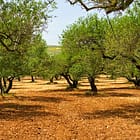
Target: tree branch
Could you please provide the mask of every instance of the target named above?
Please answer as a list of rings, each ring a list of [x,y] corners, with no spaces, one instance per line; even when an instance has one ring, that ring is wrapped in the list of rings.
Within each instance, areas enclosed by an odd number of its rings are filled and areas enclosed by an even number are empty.
[[[10,35],[8,35],[5,33],[0,32],[0,42],[4,48],[6,48],[7,51],[12,52],[16,52],[14,51],[21,53],[16,49],[10,49],[9,47],[13,45],[14,46],[16,45],[14,44],[19,44],[19,42],[13,40]],[[10,40],[10,44],[7,45],[4,41],[4,39],[9,40]]]
[[[87,11],[95,9],[105,9],[106,13],[108,14],[114,11],[117,11],[126,9],[134,0],[122,0],[118,1],[116,0],[112,1],[108,0],[105,1],[105,0],[103,2],[99,2],[92,0],[89,2],[92,3],[93,6],[89,6],[89,4],[84,1],[80,0],[76,0],[72,1],[73,0],[66,0],[72,5],[73,5],[77,3],[78,3]]]
[[[0,41],[0,42],[5,49],[6,47],[6,50],[10,52],[14,52],[15,50],[14,49],[10,49],[9,46],[6,45],[2,40],[1,38]]]

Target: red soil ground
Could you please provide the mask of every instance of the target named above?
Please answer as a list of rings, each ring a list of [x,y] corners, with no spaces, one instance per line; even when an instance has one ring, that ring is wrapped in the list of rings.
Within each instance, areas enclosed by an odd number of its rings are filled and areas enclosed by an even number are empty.
[[[0,98],[0,140],[140,140],[140,90],[133,88],[133,84],[126,83],[126,80],[122,78],[115,80],[111,80],[102,77],[97,79],[97,86],[99,90],[99,96],[86,96],[85,91],[89,89],[89,85],[85,79],[82,81],[80,83],[79,89],[74,91],[66,91],[65,89],[67,85],[64,80],[57,81],[59,84],[53,84],[49,85],[46,81],[41,80],[37,80],[35,83],[31,83],[29,79],[24,79],[20,82],[15,80],[13,88],[10,92],[10,95],[6,95],[4,99]]]

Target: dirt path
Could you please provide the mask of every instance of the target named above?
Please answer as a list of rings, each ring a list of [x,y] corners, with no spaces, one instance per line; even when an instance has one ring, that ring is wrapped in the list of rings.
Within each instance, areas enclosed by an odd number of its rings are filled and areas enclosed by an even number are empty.
[[[20,82],[14,81],[14,87],[11,92],[11,94],[14,93],[14,96],[6,96],[5,99],[0,99],[0,140],[140,140],[140,90],[132,89],[130,84],[124,84],[124,79],[113,80],[103,79],[99,79],[97,82],[97,86],[99,90],[99,96],[93,97],[84,95],[85,89],[90,89],[86,81],[80,83],[79,90],[73,91],[65,91],[66,85],[65,81],[58,81],[58,84],[52,85],[48,85],[46,81],[39,80],[35,83],[30,83],[28,79],[25,79]]]

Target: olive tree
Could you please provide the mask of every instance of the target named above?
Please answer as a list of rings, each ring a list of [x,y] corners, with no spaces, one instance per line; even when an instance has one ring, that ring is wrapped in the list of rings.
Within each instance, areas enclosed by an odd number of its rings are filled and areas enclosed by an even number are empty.
[[[14,77],[18,77],[22,72],[22,66],[24,62],[23,61],[23,56],[16,52],[17,53],[9,52],[5,52],[4,48],[2,47],[0,47],[0,85],[1,93],[8,93],[9,91],[12,87],[12,85]]]
[[[13,77],[9,79],[12,81],[13,80],[16,72],[11,69],[11,64],[14,68],[15,64],[20,64],[20,68],[24,62],[24,58],[26,54],[28,49],[32,46],[37,35],[42,33],[45,27],[46,28],[48,24],[48,20],[50,17],[50,13],[55,7],[55,3],[56,2],[47,0],[45,1],[41,1],[31,0],[33,1],[27,0],[11,0],[7,1],[5,0],[1,0],[0,3],[0,47],[5,55],[1,54],[0,55],[0,59],[4,60],[0,62],[1,63],[0,65],[2,70],[0,77],[0,88],[3,93],[3,85],[2,80],[3,76],[6,77],[12,76]],[[4,64],[6,60],[7,64]],[[5,68],[5,66],[7,70],[8,69],[8,74],[6,69]],[[16,62],[19,61],[18,63]]]
[[[62,35],[62,50],[69,56],[69,60],[71,63],[71,68],[76,66],[76,68],[71,70],[73,71],[74,69],[74,74],[77,75],[79,76],[77,77],[81,77],[82,75],[87,76],[91,87],[91,91],[95,94],[97,93],[97,88],[95,84],[95,80],[96,76],[102,73],[104,68],[105,63],[104,58],[106,58],[107,57],[104,52],[104,46],[102,45],[104,41],[106,31],[108,27],[107,21],[102,18],[98,18],[98,16],[96,15],[92,15],[85,18],[80,18],[77,22],[73,24],[64,31]],[[79,73],[79,68],[80,70],[80,76]]]
[[[111,56],[113,57],[114,55],[114,60],[110,63],[112,63],[112,67],[110,67],[110,73],[112,73],[112,75],[116,77],[119,76],[123,76],[127,78],[127,79],[135,84],[135,86],[139,87],[140,85],[140,51],[139,47],[140,43],[140,10],[139,6],[137,6],[127,12],[127,14],[121,17],[117,17],[113,19],[112,19],[111,23],[113,27],[114,33],[108,31],[106,35],[106,40],[104,44],[105,44],[106,48],[106,53]]]

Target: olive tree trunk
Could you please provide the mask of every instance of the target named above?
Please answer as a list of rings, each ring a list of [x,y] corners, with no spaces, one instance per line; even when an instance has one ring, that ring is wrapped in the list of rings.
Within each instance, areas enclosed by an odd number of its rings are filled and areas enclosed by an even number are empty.
[[[11,76],[7,78],[3,77],[5,78],[0,78],[0,85],[1,95],[4,93],[9,93],[9,92],[12,88],[14,77]]]
[[[77,80],[73,80],[70,76],[70,75],[65,74],[61,74],[61,76],[63,76],[66,80],[69,85],[69,89],[70,87],[72,89],[77,88],[78,84],[78,81]]]
[[[90,84],[91,90],[93,93],[93,95],[96,95],[97,93],[97,88],[95,84],[95,78],[91,77],[93,76],[88,76],[88,79]]]
[[[137,77],[133,78],[128,77],[130,78],[128,78],[127,76],[128,81],[133,83],[134,84],[136,88],[140,88],[140,78]]]

